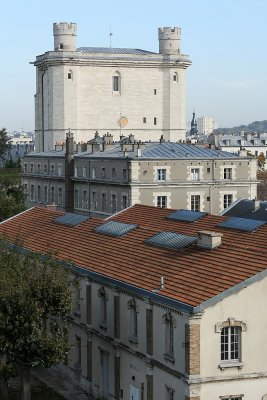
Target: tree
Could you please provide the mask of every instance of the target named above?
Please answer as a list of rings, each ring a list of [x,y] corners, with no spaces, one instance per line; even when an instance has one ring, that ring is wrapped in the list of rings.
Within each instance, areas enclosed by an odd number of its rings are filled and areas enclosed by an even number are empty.
[[[72,308],[75,289],[70,269],[64,268],[50,253],[44,256],[30,252],[21,252],[22,247],[17,245],[10,248],[4,240],[0,244],[0,361],[0,372],[19,370],[21,375],[21,400],[30,400],[30,370],[34,367],[49,367],[62,363],[66,358],[68,351],[68,316]]]
[[[5,128],[1,128],[3,129],[0,129],[0,159],[3,159],[5,153],[10,149],[11,145],[9,142],[9,138],[8,136]]]
[[[266,159],[262,151],[257,158],[258,168],[258,169],[262,171],[262,169],[263,171],[265,166],[266,160]]]

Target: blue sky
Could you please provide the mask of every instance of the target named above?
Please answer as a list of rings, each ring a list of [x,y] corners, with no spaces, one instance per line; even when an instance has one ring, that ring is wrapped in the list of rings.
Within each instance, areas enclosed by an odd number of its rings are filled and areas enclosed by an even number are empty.
[[[152,0],[117,1],[104,0],[100,1],[80,0],[48,0],[44,1],[32,0],[10,0],[1,4],[1,34],[0,47],[2,56],[0,65],[1,81],[0,112],[0,125],[10,130],[34,130],[35,67],[28,63],[35,60],[36,55],[53,49],[52,23],[61,21],[76,22],[78,26],[78,46],[109,46],[109,29],[113,32],[112,47],[130,47],[158,51],[157,28],[163,26],[178,26],[182,29],[181,48],[182,53],[189,54],[192,64],[187,71],[186,93],[187,121],[191,119],[193,108],[198,116],[211,116],[223,127],[245,124],[257,120],[267,119],[266,111],[267,81],[267,25],[266,21],[267,11],[267,0],[170,0],[166,1]]]

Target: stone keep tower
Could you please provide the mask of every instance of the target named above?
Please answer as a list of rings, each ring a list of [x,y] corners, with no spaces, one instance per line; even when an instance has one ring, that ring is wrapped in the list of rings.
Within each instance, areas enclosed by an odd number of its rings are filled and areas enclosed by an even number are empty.
[[[64,51],[76,51],[77,25],[76,23],[71,23],[64,22],[60,23],[55,23],[53,24],[54,46],[54,50],[57,51],[63,50]]]
[[[180,51],[180,45],[181,29],[177,27],[172,28],[170,27],[164,27],[158,29],[159,49],[159,53],[161,54],[172,55],[176,55],[181,52]]]

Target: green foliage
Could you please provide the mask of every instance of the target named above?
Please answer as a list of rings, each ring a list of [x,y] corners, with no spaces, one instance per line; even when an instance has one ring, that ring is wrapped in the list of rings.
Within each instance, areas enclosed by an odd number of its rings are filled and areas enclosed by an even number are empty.
[[[73,295],[74,291],[70,274],[50,253],[45,256],[32,253],[21,254],[18,247],[9,248],[3,240],[0,249],[0,354],[5,355],[6,366],[17,367],[24,365],[31,367],[41,366],[48,367],[64,362],[68,351],[67,335],[68,329],[68,317],[73,305]]]
[[[17,169],[8,171],[4,169],[5,170],[0,170],[0,222],[15,215],[25,210],[26,208],[26,193],[24,193],[23,187],[19,182],[20,177]]]
[[[258,169],[260,170],[264,170],[266,161],[266,157],[264,155],[262,151],[259,156],[257,158]]]
[[[0,159],[3,159],[4,154],[10,149],[11,145],[8,141],[9,141],[9,137],[8,136],[5,128],[1,128],[3,129],[0,129]]]
[[[262,133],[267,131],[267,120],[262,120],[264,121],[255,121],[247,125],[241,125],[230,128],[219,128],[213,131],[216,133],[231,134],[238,134],[242,131],[252,133],[256,132],[258,133]]]

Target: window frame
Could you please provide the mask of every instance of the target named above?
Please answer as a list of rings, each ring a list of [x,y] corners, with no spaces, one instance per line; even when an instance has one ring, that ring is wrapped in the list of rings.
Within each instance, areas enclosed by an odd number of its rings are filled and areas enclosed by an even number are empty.
[[[168,199],[167,196],[163,195],[159,195],[161,196],[157,196],[157,207],[162,208],[167,208],[168,203]]]
[[[233,169],[229,167],[225,167],[223,171],[223,179],[226,180],[231,180],[233,175]]]
[[[193,181],[199,181],[200,179],[200,168],[194,167],[192,167],[190,173],[192,182]]]
[[[190,203],[191,211],[200,211],[201,202],[201,198],[199,194],[192,194],[190,197]]]
[[[243,333],[247,331],[247,325],[245,322],[236,320],[235,318],[228,318],[226,321],[215,324],[215,333],[220,333],[220,362],[218,367],[222,370],[226,368],[234,368],[232,367],[242,368],[244,365],[242,358],[242,339]],[[223,330],[226,328],[239,328],[235,330],[238,332],[238,358],[231,358],[231,352],[232,338],[228,339],[228,359],[222,359],[222,354],[223,346],[222,335],[225,331]],[[228,336],[230,331],[232,330],[228,330]],[[230,358],[229,356],[230,353]]]
[[[230,206],[233,202],[233,194],[224,194],[223,197],[223,205],[224,209],[225,209]]]
[[[167,172],[166,168],[160,168],[158,169],[157,170],[157,181],[166,181],[167,179]]]
[[[175,361],[174,356],[174,330],[176,326],[176,321],[171,312],[168,312],[162,316],[162,321],[165,326],[165,349],[164,358],[165,358],[170,361],[174,362]]]

